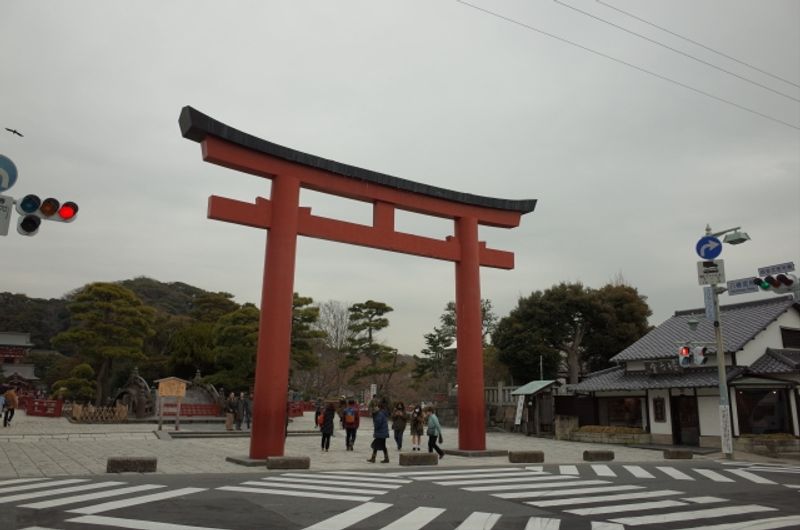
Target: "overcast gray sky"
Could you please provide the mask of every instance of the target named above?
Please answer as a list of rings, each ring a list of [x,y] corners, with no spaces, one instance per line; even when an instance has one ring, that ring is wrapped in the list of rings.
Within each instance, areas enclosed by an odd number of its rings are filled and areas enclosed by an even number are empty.
[[[176,119],[186,104],[238,129],[301,151],[415,181],[479,195],[540,201],[516,230],[481,229],[488,246],[515,252],[515,270],[482,269],[482,297],[491,299],[499,316],[505,316],[521,297],[564,280],[598,288],[619,274],[648,298],[656,325],[676,310],[702,306],[694,246],[708,222],[715,231],[741,225],[753,239],[723,251],[728,279],[754,275],[757,267],[800,259],[800,4],[794,0],[676,0],[657,2],[607,0],[614,6],[787,80],[782,81],[681,39],[592,0],[567,0],[571,5],[751,80],[735,77],[548,0],[468,0],[527,27],[452,0],[102,2],[5,1],[0,10],[0,152],[15,161],[21,178],[6,194],[19,198],[30,192],[78,202],[81,212],[73,224],[44,223],[33,239],[17,235],[14,224],[1,242],[0,290],[56,298],[89,282],[122,280],[142,275],[235,294],[236,301],[259,303],[266,234],[262,230],[207,220],[207,196],[214,194],[250,201],[269,194],[269,181],[202,162],[199,145],[181,137]],[[295,290],[318,301],[382,300],[395,308],[385,339],[403,353],[416,354],[454,292],[454,264],[304,238],[299,241]],[[305,192],[300,201],[320,214],[369,223],[370,206]],[[397,228],[442,238],[452,232],[450,223],[399,214]],[[538,32],[532,27],[672,80],[665,80]],[[706,93],[776,119],[772,120],[696,91]],[[4,132],[4,126],[21,130],[23,139]],[[754,298],[722,296],[723,304]]]

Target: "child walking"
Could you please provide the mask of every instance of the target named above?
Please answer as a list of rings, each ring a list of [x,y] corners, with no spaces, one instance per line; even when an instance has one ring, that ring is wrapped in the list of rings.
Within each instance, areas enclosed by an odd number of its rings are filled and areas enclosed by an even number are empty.
[[[426,407],[425,412],[427,419],[428,451],[430,453],[435,450],[440,459],[444,458],[444,453],[436,443],[442,438],[441,426],[435,413],[433,407],[429,405]]]

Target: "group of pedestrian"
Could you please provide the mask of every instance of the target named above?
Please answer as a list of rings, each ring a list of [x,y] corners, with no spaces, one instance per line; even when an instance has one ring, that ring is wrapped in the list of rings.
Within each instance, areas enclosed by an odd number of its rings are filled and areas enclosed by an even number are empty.
[[[225,425],[227,431],[238,430],[242,430],[242,424],[244,423],[249,431],[251,426],[252,416],[252,394],[248,394],[243,391],[237,395],[234,391],[230,393],[225,404],[226,420]]]
[[[0,414],[2,414],[3,420],[3,427],[9,427],[15,414],[15,411],[18,406],[18,400],[17,389],[14,387],[4,387],[0,386]]]

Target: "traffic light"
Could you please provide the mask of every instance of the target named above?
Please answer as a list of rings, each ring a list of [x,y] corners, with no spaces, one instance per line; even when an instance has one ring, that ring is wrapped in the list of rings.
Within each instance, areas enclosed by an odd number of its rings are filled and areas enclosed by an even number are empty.
[[[708,360],[706,356],[707,348],[702,346],[695,346],[692,350],[692,356],[694,365],[701,365],[705,364]]]
[[[754,277],[753,283],[763,290],[768,291],[772,291],[778,294],[788,293],[792,291],[792,287],[796,284],[797,280],[796,276],[792,274],[779,274],[775,275],[769,275],[763,278]]]
[[[62,205],[56,198],[46,198],[43,202],[38,196],[33,194],[29,194],[24,197],[17,203],[16,208],[20,216],[17,230],[21,235],[32,236],[36,234],[43,219],[61,222],[71,222],[76,218],[78,210],[77,204],[73,202],[66,202]]]
[[[686,367],[690,366],[692,359],[692,354],[690,346],[683,346],[679,348],[678,354],[679,360],[679,365],[682,367]]]

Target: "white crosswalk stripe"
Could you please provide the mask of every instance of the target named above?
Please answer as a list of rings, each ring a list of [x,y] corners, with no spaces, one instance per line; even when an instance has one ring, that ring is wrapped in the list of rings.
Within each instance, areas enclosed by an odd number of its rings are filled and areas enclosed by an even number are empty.
[[[578,475],[579,473],[577,466],[573,465],[562,465],[558,467],[561,474],[565,474]]]
[[[616,473],[607,465],[592,465],[591,467],[598,476],[609,477],[617,477]]]
[[[183,488],[141,496],[106,502],[69,510],[69,512],[87,515],[92,515],[116,509],[121,508],[149,503],[197,493],[202,491],[206,491],[206,488],[201,488],[187,487]]]
[[[580,497],[571,497],[560,499],[537,501],[531,501],[525,503],[537,507],[544,507],[567,506],[581,504],[588,504],[604,502],[626,501],[632,499],[640,499],[682,495],[683,492],[674,490],[657,490],[653,491],[630,492],[623,494],[604,495]]]
[[[610,505],[588,508],[565,510],[565,512],[583,516],[592,515],[597,515],[635,511],[642,511],[663,508],[667,508],[687,505],[687,503],[674,500],[661,500],[663,501],[642,502],[638,502],[626,504]]]
[[[12,486],[0,488],[0,494],[7,493],[17,494],[22,491],[26,491],[64,485],[81,483],[90,481],[88,479],[66,479],[62,480],[52,480],[44,482],[37,482],[33,484],[26,484],[19,486]],[[2,497],[0,497],[0,502],[2,502]]]
[[[468,469],[446,470],[424,471],[396,472],[391,474],[391,476],[411,477],[416,478],[430,475],[433,476],[454,475],[468,473],[493,473],[509,471],[519,471],[523,468],[517,467],[512,467],[498,468],[482,468]]]
[[[500,518],[501,514],[481,512],[472,512],[457,528],[457,530],[490,530],[497,522]]]
[[[624,468],[631,473],[634,477],[639,478],[655,478],[653,475],[640,466],[634,465],[625,465]]]
[[[225,491],[246,493],[269,494],[283,496],[314,498],[360,502],[366,502],[372,500],[374,496],[363,496],[339,494],[282,489],[275,489],[263,487],[225,486],[217,488],[217,490]]]
[[[528,521],[526,525],[525,530],[559,530],[560,526],[560,520],[554,518],[532,517]]]
[[[367,502],[308,527],[304,530],[342,530],[362,521],[392,506],[391,504],[383,503]]]
[[[446,510],[441,508],[419,507],[406,514],[383,528],[383,530],[417,530],[422,528],[432,521]]]
[[[311,498],[360,502],[368,502],[379,496],[413,482],[412,480],[393,477],[384,477],[378,474],[354,472],[328,472],[320,474],[304,473],[284,473],[279,476],[273,476],[265,477],[257,481],[247,481],[237,485],[223,486],[216,489],[222,491]]]
[[[726,516],[736,516],[755,513],[771,511],[777,511],[777,508],[758,505],[742,505],[738,506],[732,506],[699,510],[675,512],[660,513],[653,515],[627,517],[611,519],[611,521],[628,526],[635,526],[660,523],[664,524],[682,521],[686,521],[698,519],[715,518]]]
[[[695,479],[684,473],[672,467],[666,466],[656,466],[656,468],[672,478],[678,480],[695,480]]]
[[[61,506],[69,504],[77,504],[82,502],[140,492],[155,489],[163,488],[167,486],[153,484],[147,484],[143,485],[133,486],[79,495],[20,505],[21,508],[40,509],[44,509]]]
[[[125,483],[111,481],[109,482],[104,482],[84,484],[69,487],[50,489],[42,491],[30,492],[0,497],[0,503],[5,503],[16,502],[48,496],[52,496],[96,489],[100,489],[105,487],[121,485]]]
[[[487,492],[494,491],[529,489],[538,489],[549,488],[568,487],[580,485],[586,486],[591,485],[609,484],[609,481],[599,480],[564,480],[552,482],[555,479],[571,479],[576,477],[560,476],[547,477],[551,482],[532,482],[520,484],[508,484],[485,486],[480,486],[463,488],[464,490],[478,492],[483,491]]]
[[[98,525],[137,530],[226,530],[220,528],[206,527],[160,522],[162,521],[151,521],[125,518],[91,515],[86,515],[76,518],[68,519],[67,522],[76,523],[82,525]]]
[[[550,497],[566,495],[576,495],[602,493],[620,491],[628,491],[644,489],[642,486],[630,485],[617,485],[613,486],[588,487],[572,488],[568,488],[561,490],[537,491],[527,491],[507,493],[502,493],[494,494],[497,498],[512,499],[533,498]]]
[[[694,470],[695,472],[704,476],[716,482],[734,482],[734,480],[728,477],[709,469],[703,469],[699,468]]]
[[[470,480],[446,482],[435,482],[435,484],[457,486],[462,486],[476,484],[498,484],[521,483],[531,483],[547,481],[572,480],[578,477],[570,475],[545,475],[537,476],[529,475],[520,477],[506,478],[486,480]],[[480,487],[473,490],[475,491],[481,491]],[[462,488],[466,490],[472,490],[471,488]]]
[[[800,527],[800,515],[787,516],[770,518],[740,522],[731,522],[720,524],[710,525],[706,525],[699,527],[684,528],[679,530],[769,530],[785,528],[796,528]]]
[[[773,481],[765,478],[754,474],[744,470],[738,469],[730,469],[729,472],[737,475],[758,484],[777,484]]]

